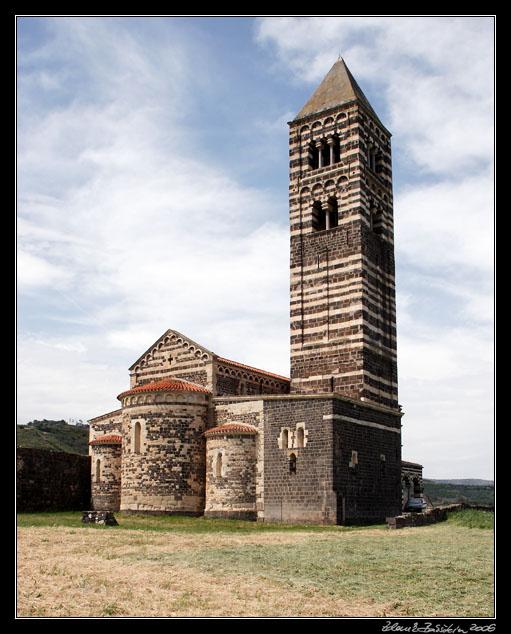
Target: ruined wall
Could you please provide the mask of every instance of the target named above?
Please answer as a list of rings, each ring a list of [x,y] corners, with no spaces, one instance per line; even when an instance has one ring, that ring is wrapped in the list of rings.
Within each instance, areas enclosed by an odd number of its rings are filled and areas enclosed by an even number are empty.
[[[91,491],[90,478],[90,460],[89,456],[78,455],[30,448],[17,448],[17,479],[16,483],[17,505],[17,512],[50,510],[55,511],[82,510],[89,508]]]

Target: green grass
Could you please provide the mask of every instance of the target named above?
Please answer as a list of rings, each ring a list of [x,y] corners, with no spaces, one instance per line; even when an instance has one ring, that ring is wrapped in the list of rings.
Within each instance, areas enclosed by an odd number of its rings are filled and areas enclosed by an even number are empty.
[[[487,543],[474,533],[470,537],[461,532],[457,535],[464,541],[464,548],[453,548],[450,529],[446,526],[440,528],[421,530],[392,538],[383,532],[357,533],[351,542],[316,539],[308,543],[279,545],[249,545],[200,550],[193,554],[174,554],[167,562],[191,565],[207,573],[227,578],[234,570],[239,574],[249,574],[257,571],[258,576],[304,593],[317,590],[345,600],[366,601],[369,597],[376,603],[391,604],[405,613],[413,614],[420,605],[420,612],[433,614],[441,603],[444,614],[476,613],[483,614],[490,602],[493,584],[491,557]]]
[[[26,513],[18,515],[19,527],[64,527],[82,535],[83,561],[91,554],[125,570],[153,570],[154,574],[168,575],[161,582],[172,583],[172,571],[185,570],[199,579],[214,579],[219,586],[227,585],[236,579],[249,579],[254,592],[261,593],[260,614],[266,614],[265,592],[272,587],[287,596],[301,596],[310,601],[321,600],[325,606],[325,615],[335,615],[336,601],[357,606],[375,605],[375,610],[385,609],[379,616],[391,613],[413,616],[493,617],[494,565],[493,513],[467,510],[449,514],[447,521],[427,526],[390,531],[384,526],[352,528],[329,526],[311,526],[169,516],[144,516],[115,514],[120,526],[111,527],[81,523],[81,513]],[[122,613],[123,597],[111,591],[104,603],[104,615],[111,616]],[[46,566],[46,576],[56,577],[72,564],[51,559],[46,562],[36,559],[37,566]],[[183,601],[196,585],[182,586]],[[41,532],[49,542],[52,533],[46,530]],[[100,535],[93,536],[93,530],[109,531]],[[33,546],[38,531],[30,533]],[[264,536],[273,532],[276,538]],[[198,536],[190,540],[188,534]]]
[[[119,526],[106,526],[92,523],[86,524],[81,522],[82,512],[28,512],[17,514],[17,523],[19,527],[40,526],[58,526],[80,528],[89,528],[107,530],[176,531],[182,533],[198,534],[205,533],[225,533],[248,534],[273,531],[285,532],[308,531],[317,533],[328,532],[340,532],[362,530],[368,527],[351,527],[312,525],[242,521],[242,520],[198,518],[175,515],[142,515],[114,513]],[[384,525],[370,527],[385,529]]]
[[[470,509],[466,509],[462,511],[448,513],[447,520],[450,523],[469,528],[494,529],[494,513],[492,512],[482,511]]]

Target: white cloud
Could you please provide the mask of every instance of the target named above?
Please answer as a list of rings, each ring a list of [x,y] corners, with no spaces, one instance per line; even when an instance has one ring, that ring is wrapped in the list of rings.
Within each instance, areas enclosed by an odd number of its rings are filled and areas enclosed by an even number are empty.
[[[180,22],[166,19],[58,18],[43,21],[52,37],[21,43],[19,115],[18,275],[20,292],[40,297],[60,333],[20,334],[19,386],[21,423],[34,418],[93,417],[117,406],[115,395],[126,386],[128,366],[168,328],[177,329],[224,356],[287,375],[288,359],[288,244],[286,200],[277,199],[264,182],[250,188],[235,179],[267,155],[269,166],[279,159],[268,151],[267,126],[258,131],[261,122],[291,119],[292,115],[272,110],[229,130],[231,136],[241,134],[251,157],[240,156],[232,171],[222,155],[222,133],[205,128],[216,110],[204,108],[208,96],[220,99],[223,113],[228,106],[229,77],[214,77],[210,40],[180,27]],[[437,445],[442,425],[462,433],[461,420],[478,432],[473,412],[483,411],[488,398],[492,340],[490,333],[492,252],[493,55],[490,19],[355,16],[264,18],[257,21],[259,42],[271,45],[288,78],[308,96],[341,53],[394,137],[396,240],[398,270],[400,387],[405,411],[405,440],[420,449],[434,441],[426,456],[453,454]],[[79,314],[57,310],[63,300],[81,308]],[[52,412],[36,409],[51,402]],[[216,147],[205,145],[213,137]]]
[[[54,288],[62,286],[67,286],[72,276],[70,272],[57,265],[55,265],[40,257],[18,249],[17,258],[17,280],[20,287],[30,292],[31,289],[44,287],[49,288]]]
[[[485,171],[479,174],[457,181],[442,181],[431,184],[411,186],[397,194],[395,198],[395,219],[396,249],[415,265],[430,270],[445,267],[462,267],[469,270],[487,272],[493,269],[494,208],[492,176]]]

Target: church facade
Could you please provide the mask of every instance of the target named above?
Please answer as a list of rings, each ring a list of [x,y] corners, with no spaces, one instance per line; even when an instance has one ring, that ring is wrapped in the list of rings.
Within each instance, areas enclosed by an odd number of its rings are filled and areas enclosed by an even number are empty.
[[[401,409],[398,405],[392,183],[390,136],[340,57],[301,111],[289,125],[290,169],[290,379],[223,358],[175,330],[167,330],[130,368],[130,388],[119,395],[120,409],[89,421],[93,509],[140,513],[170,513],[271,521],[331,524],[379,522],[402,511]],[[420,465],[416,465],[414,495],[421,489]]]

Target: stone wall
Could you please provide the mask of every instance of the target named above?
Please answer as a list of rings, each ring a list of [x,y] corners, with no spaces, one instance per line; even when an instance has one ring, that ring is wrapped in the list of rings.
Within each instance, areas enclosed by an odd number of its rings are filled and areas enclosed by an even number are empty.
[[[291,334],[291,393],[300,394],[335,392],[397,408],[397,374],[393,222],[390,136],[371,111],[350,100],[336,107],[296,118],[290,125],[290,253],[291,289],[290,300]],[[321,146],[326,150],[329,143],[331,150],[338,143],[338,149],[324,163],[311,161],[311,152]]]
[[[121,489],[121,461],[122,445],[120,441],[117,443],[99,443],[95,445],[93,455],[91,455],[91,508],[95,510],[116,511],[120,509]]]
[[[357,403],[341,397],[334,397],[333,402],[333,411],[332,415],[334,442],[334,487],[343,506],[339,511],[339,519],[341,524],[364,523],[383,523],[386,517],[400,513],[402,508],[401,495],[401,413],[361,402]]]
[[[91,487],[90,480],[90,457],[81,455],[48,451],[40,449],[26,448],[17,448],[17,480],[16,487],[18,512],[33,511],[57,511],[80,510],[89,508]]]
[[[388,517],[386,521],[389,529],[398,529],[408,527],[415,527],[428,525],[446,520],[448,513],[457,512],[466,509],[480,510],[490,512],[494,512],[494,507],[477,505],[473,505],[464,503],[455,504],[429,508],[421,512],[417,512],[403,513],[394,517]]]
[[[121,486],[121,511],[160,513],[177,513],[199,515],[203,513],[205,493],[205,442],[203,435],[207,425],[208,413],[207,394],[200,392],[170,392],[165,394],[145,395],[132,399],[124,407],[123,444]]]
[[[337,524],[337,507],[332,478],[332,425],[323,419],[331,410],[330,400],[317,398],[289,398],[264,400],[265,424],[264,451],[265,457],[264,480],[264,521],[322,524]]]
[[[215,398],[212,414],[211,428],[206,434],[207,439],[206,494],[206,516],[211,517],[234,517],[248,519],[264,519],[264,490],[263,485],[264,463],[263,445],[264,435],[263,400],[257,399],[229,399]],[[219,456],[221,456],[222,466],[221,473],[218,467]]]
[[[392,410],[355,401],[339,395],[319,395],[307,397],[298,396],[281,399],[264,399],[265,420],[264,517],[265,521],[287,521],[328,524],[346,524],[384,522],[386,517],[401,512],[401,451],[400,414]]]
[[[212,355],[209,351],[175,331],[169,330],[130,368],[130,386],[142,385],[170,377],[186,381],[212,389]]]
[[[206,468],[206,504],[204,516],[209,517],[218,517],[236,519],[255,520],[257,515],[256,510],[256,433],[238,431],[237,426],[231,426],[237,429],[231,433],[227,427],[224,432],[210,436],[207,441]]]

